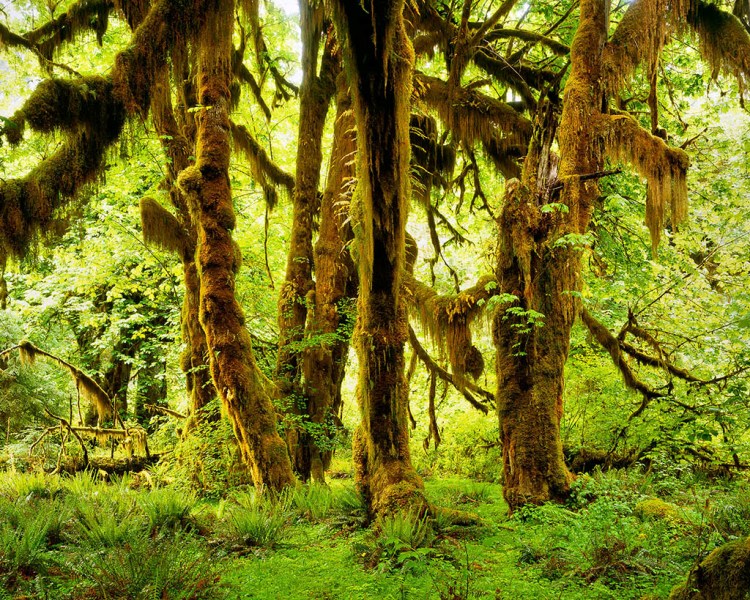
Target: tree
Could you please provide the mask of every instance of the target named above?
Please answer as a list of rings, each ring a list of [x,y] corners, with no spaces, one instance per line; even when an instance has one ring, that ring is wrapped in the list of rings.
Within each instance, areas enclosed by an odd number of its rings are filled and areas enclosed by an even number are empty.
[[[19,142],[24,124],[39,132],[63,130],[69,139],[61,151],[43,162],[23,179],[4,182],[0,188],[3,203],[2,228],[4,251],[23,257],[39,233],[48,229],[56,208],[75,199],[81,187],[101,174],[105,150],[117,140],[127,116],[148,115],[153,99],[157,102],[159,86],[165,95],[164,71],[168,55],[178,58],[175,62],[186,67],[186,42],[193,41],[198,49],[198,82],[197,99],[200,104],[196,119],[196,165],[184,166],[177,181],[186,199],[197,234],[195,262],[199,293],[200,324],[206,336],[213,377],[236,432],[243,455],[252,468],[256,484],[278,490],[293,481],[288,455],[276,428],[276,419],[267,382],[255,364],[248,332],[234,292],[235,251],[231,236],[234,220],[229,187],[229,90],[232,79],[232,40],[234,5],[232,1],[210,9],[200,0],[183,7],[161,0],[149,5],[118,4],[134,31],[131,47],[118,54],[112,76],[87,78],[82,83],[51,79],[41,85],[18,114],[5,124],[4,132],[11,142]],[[34,48],[32,41],[3,30],[3,42]],[[89,18],[72,11],[80,29]],[[170,126],[167,110],[160,122]]]
[[[410,170],[409,119],[414,52],[405,28],[402,1],[371,2],[367,7],[356,0],[340,0],[334,7],[338,35],[344,48],[344,62],[350,85],[357,131],[358,182],[351,208],[359,283],[358,313],[355,334],[355,342],[360,362],[358,397],[362,419],[354,444],[357,483],[367,499],[371,510],[376,513],[391,511],[407,505],[423,504],[422,482],[411,464],[408,441],[408,391],[404,375],[404,350],[408,329],[403,281],[405,261],[405,236],[409,205]]]

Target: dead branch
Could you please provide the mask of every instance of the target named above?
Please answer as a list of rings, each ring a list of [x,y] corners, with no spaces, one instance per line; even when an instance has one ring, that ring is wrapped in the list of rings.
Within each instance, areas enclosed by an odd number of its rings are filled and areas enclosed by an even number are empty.
[[[84,465],[88,466],[89,461],[88,452],[83,439],[80,435],[71,425],[67,420],[52,413],[49,409],[45,408],[44,410],[48,417],[59,421],[61,429],[63,426],[72,435],[77,439],[81,447],[83,453]],[[58,459],[57,468],[56,466],[55,472],[59,472],[61,463],[62,454]],[[61,446],[61,451],[64,446],[64,442]]]

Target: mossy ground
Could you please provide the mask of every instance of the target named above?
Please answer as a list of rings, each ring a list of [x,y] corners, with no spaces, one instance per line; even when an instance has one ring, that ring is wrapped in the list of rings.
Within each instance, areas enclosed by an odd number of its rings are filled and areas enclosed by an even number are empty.
[[[725,541],[744,538],[750,530],[750,484],[744,481],[715,481],[665,468],[658,472],[624,471],[578,477],[569,504],[521,509],[509,518],[500,485],[459,478],[425,478],[426,495],[435,505],[478,515],[480,524],[467,527],[451,524],[446,511],[427,523],[406,514],[365,526],[364,513],[345,469],[327,487],[300,488],[276,503],[255,499],[251,489],[231,491],[223,500],[209,503],[183,491],[167,488],[159,492],[131,488],[143,478],[127,478],[108,485],[88,476],[62,479],[39,475],[0,474],[0,598],[111,598],[406,599],[512,598],[516,599],[667,598],[674,585],[683,582],[691,566]],[[680,519],[644,518],[637,504],[654,497],[671,503]],[[132,595],[118,597],[118,588]]]

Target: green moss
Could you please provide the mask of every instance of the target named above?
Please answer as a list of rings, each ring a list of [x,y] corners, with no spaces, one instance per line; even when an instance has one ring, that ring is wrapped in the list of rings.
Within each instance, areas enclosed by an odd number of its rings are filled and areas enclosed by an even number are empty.
[[[636,504],[633,512],[643,520],[663,520],[669,522],[678,522],[683,520],[681,512],[677,505],[662,500],[658,498],[648,498]]]

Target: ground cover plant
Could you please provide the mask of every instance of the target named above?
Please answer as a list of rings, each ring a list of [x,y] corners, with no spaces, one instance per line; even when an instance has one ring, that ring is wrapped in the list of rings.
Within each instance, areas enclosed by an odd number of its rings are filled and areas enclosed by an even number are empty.
[[[477,518],[472,525],[457,525],[447,517],[398,513],[365,525],[357,516],[361,511],[350,478],[333,482],[330,488],[314,486],[296,488],[289,497],[272,500],[257,498],[251,490],[234,491],[219,503],[182,495],[172,518],[153,523],[146,506],[156,498],[175,498],[180,492],[167,488],[133,490],[130,482],[107,483],[85,473],[61,480],[56,496],[4,494],[1,502],[0,558],[3,592],[7,597],[104,598],[560,598],[666,598],[693,565],[726,542],[743,539],[748,526],[749,484],[741,480],[713,479],[686,469],[681,474],[637,468],[581,475],[567,504],[523,508],[509,517],[500,485],[484,483],[479,494],[475,481],[456,477],[426,478],[426,495],[436,506],[465,512],[467,505]],[[39,483],[39,475],[15,475],[17,482]]]

